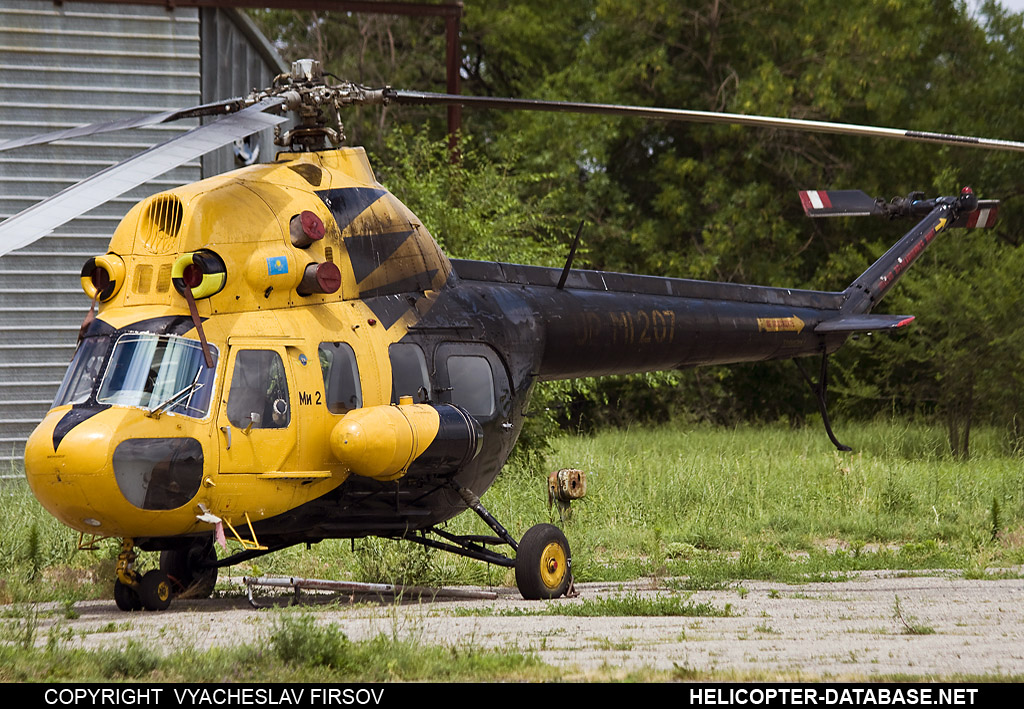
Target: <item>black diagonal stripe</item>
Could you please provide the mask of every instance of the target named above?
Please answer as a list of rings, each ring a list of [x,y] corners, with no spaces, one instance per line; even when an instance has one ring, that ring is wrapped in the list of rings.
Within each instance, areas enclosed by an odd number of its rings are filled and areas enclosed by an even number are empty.
[[[315,192],[331,211],[340,231],[344,231],[350,224],[372,204],[385,194],[387,194],[386,190],[377,188],[363,188],[342,188],[319,191]]]
[[[56,425],[54,429],[52,438],[54,451],[56,452],[62,440],[73,428],[95,415],[111,407],[108,405],[89,405],[87,406],[76,406],[66,413]]]
[[[365,290],[360,292],[360,298],[371,298],[383,295],[410,293],[419,293],[433,288],[432,281],[438,269],[432,269],[424,272],[417,273],[400,280],[385,284],[381,286]]]
[[[403,245],[414,231],[411,230],[386,234],[377,233],[352,236],[344,239],[357,284],[364,280]]]
[[[413,307],[406,296],[396,295],[386,295],[377,297],[363,298],[364,304],[369,307],[383,327],[387,330]]]

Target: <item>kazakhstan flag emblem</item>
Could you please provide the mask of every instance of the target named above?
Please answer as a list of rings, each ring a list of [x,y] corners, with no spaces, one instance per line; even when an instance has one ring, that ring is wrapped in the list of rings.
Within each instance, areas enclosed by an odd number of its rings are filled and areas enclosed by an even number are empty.
[[[288,273],[288,265],[287,258],[282,256],[275,257],[267,257],[267,264],[269,275],[280,275]]]

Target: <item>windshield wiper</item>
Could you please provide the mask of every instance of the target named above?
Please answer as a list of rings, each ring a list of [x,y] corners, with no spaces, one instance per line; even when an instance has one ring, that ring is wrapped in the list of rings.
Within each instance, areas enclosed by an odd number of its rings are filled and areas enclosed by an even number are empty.
[[[146,415],[149,417],[157,418],[162,411],[171,404],[184,397],[203,387],[199,380],[202,370],[201,368],[192,383],[170,397],[156,407],[148,411]]]

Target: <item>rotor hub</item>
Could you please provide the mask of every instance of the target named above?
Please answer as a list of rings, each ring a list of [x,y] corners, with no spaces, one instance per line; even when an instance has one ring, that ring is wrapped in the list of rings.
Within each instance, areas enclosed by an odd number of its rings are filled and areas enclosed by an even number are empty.
[[[387,102],[386,89],[371,89],[345,80],[333,85],[327,85],[320,61],[303,59],[293,62],[291,72],[277,76],[270,89],[254,92],[247,97],[246,103],[252,104],[269,97],[276,97],[284,99],[283,107],[296,115],[296,127],[283,131],[275,127],[275,144],[299,152],[325,150],[329,141],[336,148],[344,139],[344,128],[339,114],[342,108],[354,105],[379,105]]]

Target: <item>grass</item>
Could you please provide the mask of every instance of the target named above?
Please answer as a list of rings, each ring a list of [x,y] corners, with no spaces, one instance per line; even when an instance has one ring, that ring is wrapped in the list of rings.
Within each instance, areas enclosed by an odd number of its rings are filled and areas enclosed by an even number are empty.
[[[457,608],[452,612],[457,616],[557,616],[580,617],[732,617],[733,611],[730,603],[719,609],[708,602],[695,603],[690,600],[689,594],[682,596],[676,595],[652,597],[644,597],[637,594],[625,594],[607,597],[587,598],[578,603],[564,602],[553,602],[540,607],[532,607],[494,610],[489,608]]]
[[[0,681],[73,681],[235,682],[292,682],[301,677],[304,682],[467,681],[486,677],[494,681],[547,681],[560,678],[558,671],[540,661],[534,654],[513,648],[491,650],[463,645],[427,645],[412,639],[383,634],[365,641],[350,641],[338,625],[320,622],[313,613],[280,611],[272,615],[264,627],[260,642],[204,651],[189,649],[163,653],[149,643],[130,639],[124,646],[89,651],[75,646],[73,634],[52,630],[44,648],[29,642],[22,622],[14,642],[0,642]]]
[[[917,621],[916,617],[905,613],[898,595],[894,595],[893,618],[898,621],[902,628],[903,634],[916,635],[930,635],[936,632],[934,628]]]
[[[678,593],[656,600],[632,594],[534,606],[521,614],[639,617],[732,615],[733,607],[691,602],[691,591],[729,588],[744,597],[744,580],[771,581],[773,597],[791,596],[780,585],[814,580],[840,583],[862,569],[899,569],[917,573],[951,570],[972,579],[1019,578],[1024,555],[1024,467],[995,429],[972,431],[972,459],[966,463],[947,456],[942,429],[882,422],[845,427],[840,436],[856,449],[852,455],[835,452],[820,429],[781,426],[726,428],[663,426],[557,439],[544,470],[506,470],[482,501],[516,538],[538,522],[561,523],[546,499],[546,473],[563,466],[588,470],[588,497],[573,504],[573,517],[562,524],[572,548],[576,581],[614,581],[650,577]],[[92,551],[77,551],[77,534],[61,526],[41,508],[22,481],[0,481],[0,681],[151,681],[156,682],[303,681],[561,681],[581,678],[543,663],[531,649],[488,650],[466,645],[430,645],[395,634],[354,641],[339,627],[303,613],[271,615],[250,644],[204,651],[163,647],[140,640],[99,650],[84,650],[62,619],[74,617],[73,601],[110,596],[118,544],[109,539]],[[233,574],[276,574],[424,585],[515,585],[513,572],[405,543],[373,540],[326,541],[307,549],[301,545],[239,566]],[[670,671],[598,669],[582,678],[597,681],[765,680],[763,675],[681,665]],[[896,597],[891,618],[900,632],[917,635],[936,631],[911,616]],[[448,531],[465,534],[491,534],[473,514],[464,514],[449,522]],[[765,619],[753,631],[769,637],[777,632]],[[930,675],[893,678],[870,676],[871,680],[935,680]],[[142,570],[156,566],[156,554],[141,554]],[[36,601],[57,602],[46,613],[29,604]],[[94,630],[97,634],[121,632],[116,623]],[[980,679],[1020,681],[1003,675]]]
[[[1023,563],[1024,469],[1018,456],[1006,453],[996,430],[977,436],[972,461],[959,462],[944,454],[944,430],[881,423],[853,426],[843,434],[856,452],[837,453],[818,428],[795,429],[779,426],[729,429],[668,427],[602,432],[593,436],[565,438],[556,443],[552,467],[578,467],[588,471],[588,499],[574,505],[574,517],[565,529],[574,549],[573,566],[578,580],[613,580],[644,575],[689,577],[692,588],[711,588],[733,579],[830,580],[864,569],[969,568],[983,558],[985,565],[1011,566]]]
[[[991,571],[1024,563],[1024,466],[995,429],[973,431],[971,461],[955,461],[945,451],[945,432],[941,428],[884,422],[843,426],[842,439],[854,447],[855,453],[835,452],[818,426],[797,429],[781,425],[729,429],[672,425],[558,438],[543,470],[505,470],[482,502],[517,538],[539,521],[559,522],[557,512],[547,508],[546,473],[563,466],[588,470],[588,498],[573,503],[573,517],[562,524],[573,549],[573,568],[576,581],[616,581],[648,576],[677,579],[679,590],[723,589],[743,579],[792,583],[810,580],[841,581],[857,571],[872,569],[957,569],[975,579],[1016,572]],[[117,541],[102,542],[98,551],[76,552],[77,534],[61,526],[41,508],[21,480],[0,482],[0,603],[110,597]],[[249,575],[277,574],[423,585],[515,585],[512,571],[401,542],[367,540],[327,540],[308,550],[301,545],[243,564],[236,572]],[[466,513],[448,523],[454,533],[492,534],[472,513]],[[142,554],[143,569],[156,565],[156,555]]]
[[[728,617],[732,615],[731,605],[727,604],[722,608],[718,608],[707,602],[695,603],[688,598],[674,595],[651,598],[642,597],[635,594],[589,599],[577,604],[560,604],[556,609],[552,609],[551,614],[580,617],[662,617],[675,616],[692,617],[696,616],[711,617]]]

